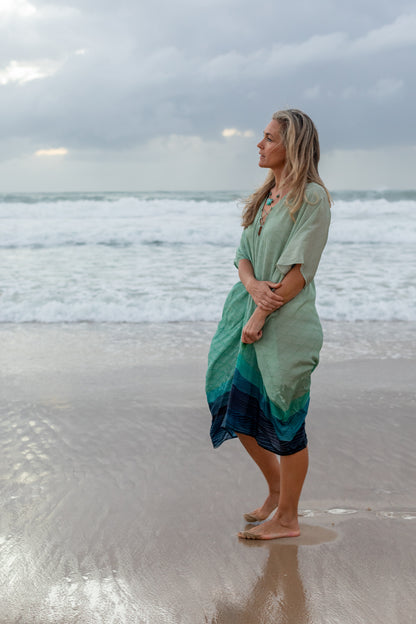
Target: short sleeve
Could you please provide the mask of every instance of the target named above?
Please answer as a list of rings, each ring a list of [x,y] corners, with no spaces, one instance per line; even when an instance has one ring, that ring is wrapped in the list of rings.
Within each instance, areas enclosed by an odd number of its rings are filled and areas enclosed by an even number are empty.
[[[330,205],[325,190],[318,185],[313,184],[313,188],[308,188],[306,195],[307,200],[295,215],[296,220],[286,245],[276,264],[278,271],[284,275],[296,264],[301,264],[301,272],[307,285],[312,281],[316,273],[323,250],[327,241],[330,221]]]
[[[251,261],[251,258],[248,247],[246,235],[246,229],[244,229],[241,238],[239,246],[236,251],[234,262],[234,264],[238,270],[239,261],[242,259],[247,259]]]

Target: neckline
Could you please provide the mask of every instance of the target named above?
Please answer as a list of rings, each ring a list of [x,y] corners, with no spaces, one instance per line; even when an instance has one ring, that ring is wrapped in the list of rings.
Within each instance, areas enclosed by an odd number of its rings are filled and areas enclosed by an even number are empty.
[[[259,208],[258,213],[258,221],[256,225],[256,229],[258,224],[259,228],[257,233],[259,237],[261,233],[266,224],[267,221],[274,207],[279,203],[280,199],[279,197],[279,201],[273,206],[274,205],[268,205],[269,209],[267,213],[265,214],[263,219],[263,212],[266,206],[266,202],[268,198],[267,196],[263,201]]]

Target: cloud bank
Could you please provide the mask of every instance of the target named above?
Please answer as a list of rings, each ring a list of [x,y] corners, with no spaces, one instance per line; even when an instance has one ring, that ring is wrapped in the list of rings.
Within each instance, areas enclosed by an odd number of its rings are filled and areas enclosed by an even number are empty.
[[[247,0],[210,0],[142,3],[126,0],[118,5],[105,0],[74,0],[66,4],[31,0],[3,0],[0,12],[0,161],[20,163],[38,151],[65,148],[69,152],[64,161],[70,177],[71,162],[93,159],[97,166],[112,157],[153,152],[155,144],[159,145],[159,159],[169,142],[183,136],[188,149],[210,152],[213,142],[224,149],[224,167],[234,153],[231,142],[239,140],[246,168],[255,162],[255,145],[273,110],[293,106],[307,110],[320,130],[323,151],[357,150],[368,154],[375,150],[406,149],[416,145],[416,127],[411,122],[415,97],[416,14],[401,0],[394,4],[353,1],[340,8],[319,0],[312,6],[297,0],[284,7],[261,0],[255,5]]]

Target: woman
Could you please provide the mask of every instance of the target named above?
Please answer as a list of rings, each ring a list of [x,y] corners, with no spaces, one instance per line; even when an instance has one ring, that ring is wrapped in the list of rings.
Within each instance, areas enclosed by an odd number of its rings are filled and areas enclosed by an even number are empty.
[[[274,113],[258,146],[260,154],[259,167],[271,169],[264,183],[247,201],[243,213],[243,231],[235,262],[241,280],[231,289],[224,306],[223,315],[211,345],[206,384],[207,396],[212,416],[211,436],[214,447],[218,447],[223,441],[237,436],[262,472],[268,484],[269,494],[262,506],[243,516],[249,522],[259,522],[267,519],[273,511],[278,509],[270,520],[239,533],[239,537],[254,539],[269,539],[300,536],[298,520],[298,504],[308,465],[308,454],[305,422],[309,401],[310,375],[318,363],[322,340],[322,330],[315,306],[315,288],[313,279],[327,238],[330,219],[330,197],[318,173],[320,151],[317,131],[311,119],[300,110],[291,109]]]

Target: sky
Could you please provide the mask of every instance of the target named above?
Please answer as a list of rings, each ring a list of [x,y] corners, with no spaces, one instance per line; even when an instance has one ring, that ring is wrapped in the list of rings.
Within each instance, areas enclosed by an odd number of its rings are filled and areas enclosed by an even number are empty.
[[[288,3],[277,0],[103,0],[0,0],[0,192],[45,191],[248,190],[265,178],[259,167],[257,143],[274,110],[297,107],[308,113],[317,125],[321,143],[321,174],[329,189],[416,189],[416,99],[416,4],[399,0],[292,0]]]

